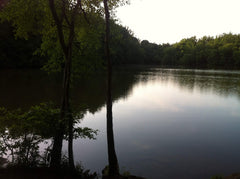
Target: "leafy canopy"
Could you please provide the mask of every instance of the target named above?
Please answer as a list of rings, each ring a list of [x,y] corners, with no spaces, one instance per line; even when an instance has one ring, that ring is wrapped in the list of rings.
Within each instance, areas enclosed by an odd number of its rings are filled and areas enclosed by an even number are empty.
[[[27,39],[31,36],[40,35],[42,40],[41,46],[36,50],[35,54],[39,54],[43,56],[48,56],[49,60],[44,69],[48,71],[61,71],[63,64],[63,52],[60,45],[56,25],[51,13],[48,0],[11,0],[0,12],[0,21],[10,21],[15,29],[15,37]],[[103,0],[81,0],[81,9],[77,14],[74,29],[75,34],[73,44],[73,71],[83,71],[95,66],[101,66],[102,62],[102,56],[99,56],[99,51],[103,50],[102,46],[104,38],[104,23],[103,19],[104,15]],[[55,0],[54,3],[56,7],[56,12],[63,26],[64,40],[66,43],[68,40],[70,31],[69,24],[72,19],[72,15],[77,2],[76,0]],[[115,8],[130,2],[129,0],[108,0],[109,7],[113,15]],[[78,68],[74,68],[75,65]]]

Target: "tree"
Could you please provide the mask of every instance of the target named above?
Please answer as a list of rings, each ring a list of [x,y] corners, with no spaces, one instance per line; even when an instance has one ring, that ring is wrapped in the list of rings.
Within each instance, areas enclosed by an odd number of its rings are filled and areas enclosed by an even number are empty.
[[[48,145],[45,152],[43,157],[41,154],[39,148],[41,143],[49,144],[48,140],[56,133],[56,129],[55,124],[59,122],[60,109],[56,107],[53,103],[42,103],[35,106],[31,106],[29,110],[25,111],[19,109],[13,110],[9,110],[3,107],[0,107],[0,137],[1,135],[0,144],[0,156],[4,154],[12,159],[12,164],[17,165],[22,165],[28,167],[36,167],[42,165],[46,166],[50,163],[48,159],[49,150],[52,144]],[[95,135],[97,134],[97,130],[93,130],[89,128],[85,127],[83,128],[79,127],[75,127],[73,131],[73,138],[84,138],[95,139]],[[79,122],[79,120],[83,118],[83,114],[78,112],[79,113],[73,113],[74,118],[76,118],[75,122]],[[65,140],[69,140],[69,135],[66,129],[64,135],[66,136]],[[7,154],[9,150],[11,153]],[[67,128],[67,126],[64,127]]]
[[[71,79],[71,73],[73,56],[76,57],[78,53],[73,54],[74,50],[73,49],[74,42],[81,43],[82,34],[81,34],[83,27],[80,25],[86,24],[87,16],[94,14],[98,14],[101,18],[103,10],[101,5],[102,1],[98,0],[47,0],[27,0],[11,0],[3,9],[0,14],[1,19],[11,21],[12,25],[16,28],[16,36],[28,39],[30,34],[37,34],[42,36],[42,42],[41,49],[43,50],[51,56],[50,60],[52,60],[54,64],[62,64],[64,73],[63,78],[62,97],[60,117],[60,121],[56,127],[57,131],[54,138],[54,143],[52,151],[51,162],[51,167],[60,167],[62,143],[64,132],[64,126],[68,124],[69,138],[69,163],[72,168],[74,168],[74,163],[72,149],[72,142],[73,118],[70,109],[69,94]],[[110,10],[118,6],[124,4],[125,0],[111,0],[108,5]],[[48,48],[50,44],[54,48]]]
[[[64,132],[64,125],[66,125],[66,121],[68,121],[69,139],[69,164],[72,169],[74,166],[72,148],[72,136],[73,118],[71,115],[69,99],[69,95],[71,76],[71,69],[73,48],[73,44],[75,36],[75,28],[78,16],[82,14],[85,18],[85,12],[82,7],[82,3],[81,0],[76,1],[56,0],[48,0],[48,4],[42,0],[31,1],[27,3],[23,1],[18,1],[12,0],[2,13],[2,17],[12,22],[16,29],[16,35],[21,37],[28,38],[29,33],[38,33],[42,35],[44,41],[44,38],[48,38],[47,35],[53,31],[57,34],[56,38],[61,48],[64,60],[62,95],[60,122],[58,126],[56,126],[57,130],[54,138],[53,150],[52,148],[51,165],[53,167],[60,167],[61,157],[62,143]],[[22,19],[22,17],[27,17],[29,21]],[[20,14],[20,17],[14,18]]]
[[[106,25],[105,29],[105,51],[107,63],[107,135],[108,151],[109,171],[109,175],[111,176],[115,176],[119,175],[119,169],[118,162],[115,150],[114,142],[113,125],[112,105],[112,62],[110,58],[109,40],[110,30],[110,25],[109,21],[110,19],[110,15],[108,5],[108,0],[104,0],[105,18]]]

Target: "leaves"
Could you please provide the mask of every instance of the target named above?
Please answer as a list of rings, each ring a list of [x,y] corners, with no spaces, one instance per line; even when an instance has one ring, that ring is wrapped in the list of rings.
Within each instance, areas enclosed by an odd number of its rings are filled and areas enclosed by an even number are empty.
[[[98,132],[98,130],[94,130],[90,128],[86,127],[82,128],[80,127],[78,127],[73,130],[73,135],[74,139],[81,138],[96,139],[95,135],[96,136]]]
[[[53,132],[55,131],[55,127],[54,123],[56,123],[58,119],[60,114],[60,110],[56,108],[53,108],[53,104],[51,103],[42,103],[39,105],[33,106],[26,112],[25,112],[20,109],[10,111],[4,108],[0,108],[0,112],[1,116],[0,117],[1,131],[3,131],[7,129],[10,134],[14,137],[16,137],[21,136],[25,134],[34,133],[38,135],[40,135],[47,138],[51,137]]]
[[[56,128],[59,118],[60,113],[60,109],[54,107],[53,103],[42,103],[36,106],[32,106],[29,110],[24,112],[20,109],[10,111],[2,107],[0,109],[0,133],[3,135],[7,134],[11,135],[11,138],[17,138],[20,136],[31,134],[39,135],[43,138],[51,138],[55,133]],[[74,138],[84,138],[95,139],[95,135],[97,135],[98,130],[94,130],[86,127],[82,128],[77,126],[74,130]],[[82,112],[79,112],[71,115],[74,116],[74,124],[77,125],[84,116]]]
[[[0,156],[7,155],[11,152],[12,162],[19,165],[36,166],[39,162],[44,162],[40,152],[39,144],[47,141],[45,139],[50,139],[55,135],[56,127],[59,121],[60,109],[50,102],[51,103],[43,103],[30,107],[30,109],[26,111],[20,109],[14,110],[9,110],[3,107],[0,107]],[[96,139],[98,131],[87,127],[75,127],[73,130],[73,139],[81,138]],[[80,121],[84,115],[81,111],[70,116],[74,116],[74,122],[75,126],[79,126]],[[66,124],[65,133],[66,139],[68,139],[67,126]]]

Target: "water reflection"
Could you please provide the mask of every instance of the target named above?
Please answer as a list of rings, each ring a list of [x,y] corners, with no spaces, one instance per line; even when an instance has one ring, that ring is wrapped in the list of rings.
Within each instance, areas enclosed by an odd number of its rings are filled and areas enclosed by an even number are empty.
[[[2,167],[10,166],[25,167],[29,168],[38,167],[51,167],[51,154],[54,150],[53,145],[55,138],[55,134],[59,129],[56,127],[60,125],[59,124],[60,109],[55,107],[52,103],[41,103],[40,105],[36,105],[27,110],[27,111],[19,109],[15,110],[9,110],[3,107],[0,108],[0,155],[4,162],[2,162]],[[74,127],[71,135],[76,139],[81,137],[82,138],[94,139],[98,131],[86,127],[84,128],[74,125]],[[82,118],[82,114],[78,112],[79,113],[71,113],[74,117],[74,124],[78,124]],[[61,129],[65,139],[65,140],[69,141],[69,134],[67,131],[68,127],[65,123],[65,128]]]
[[[220,95],[227,96],[231,95],[235,96],[240,97],[240,71],[225,71],[203,70],[176,70],[172,69],[168,70],[164,69],[152,68],[145,72],[142,72],[139,76],[140,82],[145,82],[154,81],[166,84],[171,82],[175,86],[184,90],[188,90],[189,92],[198,91],[203,93],[210,92]]]
[[[119,158],[120,168],[125,167],[134,174],[151,178],[185,178],[205,178],[220,173],[225,175],[239,171],[238,164],[240,157],[238,153],[240,146],[237,141],[240,134],[240,111],[240,72],[192,70],[170,70],[154,68],[133,71],[128,69],[122,69],[113,75],[113,106],[116,141],[116,148]],[[82,161],[86,167],[99,172],[107,163],[106,149],[105,108],[105,80],[103,76],[98,74],[77,80],[72,89],[72,102],[75,109],[83,114],[83,120],[80,125],[100,130],[96,141],[76,140],[74,144],[75,161]],[[1,90],[0,97],[0,105],[12,109],[20,107],[26,109],[41,102],[50,100],[59,103],[60,89],[61,83],[57,77],[49,77],[38,71],[20,72],[6,72],[1,72],[0,79]],[[2,123],[3,129],[2,134],[7,137],[6,130],[10,127]],[[24,132],[18,140],[24,143]],[[26,139],[31,136],[31,132],[26,134]],[[43,139],[51,139],[50,136]]]
[[[0,143],[1,148],[0,153],[1,157],[5,157],[8,161],[8,165],[12,165],[33,167],[40,166],[48,166],[48,162],[47,158],[51,147],[51,140],[46,140],[51,138],[55,130],[54,124],[58,121],[58,110],[51,109],[49,105],[41,104],[42,105],[32,107],[26,113],[19,109],[17,110],[9,110],[5,108],[0,108],[0,136],[1,134]]]
[[[116,101],[119,99],[127,99],[128,96],[132,94],[132,90],[135,85],[139,85],[141,83],[152,81],[158,83],[167,84],[171,83],[178,88],[191,92],[195,91],[199,91],[203,93],[209,92],[225,96],[236,96],[240,100],[240,72],[198,70],[170,70],[154,68],[147,68],[149,69],[132,70],[127,69],[125,70],[121,69],[113,75],[113,100]],[[39,104],[42,102],[52,101],[57,104],[60,104],[61,78],[57,75],[48,75],[45,73],[38,70],[5,70],[0,72],[0,106],[4,106],[11,109],[22,108],[28,108],[31,106]],[[73,87],[72,92],[73,104],[93,113],[100,110],[105,105],[105,82],[104,75],[91,75],[76,81]]]
[[[49,75],[42,71],[36,70],[4,70],[0,72],[0,106],[3,106],[9,109],[24,108],[28,108],[35,105],[45,102],[51,101],[56,104],[60,104],[61,88],[61,75]],[[105,105],[105,98],[106,94],[105,89],[105,79],[104,74],[98,74],[94,75],[90,75],[87,77],[82,78],[75,81],[72,87],[72,102],[74,107],[82,111],[87,110],[94,113],[100,109]],[[136,82],[133,73],[114,73],[113,76],[113,100],[115,101],[121,98],[126,98],[131,92],[133,86]]]
[[[238,140],[240,124],[239,118],[240,114],[239,110],[240,106],[239,95],[239,73],[231,75],[229,71],[226,75],[213,73],[201,72],[190,70],[186,72],[179,70],[156,70],[151,69],[135,74],[136,83],[134,85],[128,98],[122,99],[115,101],[113,110],[115,115],[115,121],[116,148],[119,158],[120,168],[124,166],[134,174],[151,178],[209,178],[214,175],[219,174],[227,175],[238,171],[238,161],[240,157],[237,151],[240,150],[240,146],[236,141]],[[104,121],[104,108],[94,115],[88,114],[86,115],[82,125],[91,126],[95,126],[103,132],[99,134],[97,141],[91,142],[83,141],[85,142],[78,141],[77,147],[81,148],[83,154],[77,154],[77,158],[82,159],[87,166],[96,170],[101,166],[107,163],[105,157],[105,135],[104,137],[105,127],[101,125]],[[95,155],[94,147],[98,147],[98,155]]]

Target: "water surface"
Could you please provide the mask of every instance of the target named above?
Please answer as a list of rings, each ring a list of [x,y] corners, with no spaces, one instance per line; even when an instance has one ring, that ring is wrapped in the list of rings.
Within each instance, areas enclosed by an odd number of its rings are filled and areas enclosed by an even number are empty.
[[[129,91],[127,97],[116,100],[113,105],[114,119],[114,127],[116,148],[120,165],[123,170],[129,170],[131,173],[149,178],[177,179],[178,178],[209,178],[214,175],[220,174],[225,175],[240,171],[240,145],[239,141],[240,133],[240,72],[193,70],[172,70],[156,69],[154,68],[134,75],[135,82]],[[101,110],[94,114],[88,113],[84,119],[82,125],[100,129],[100,133],[97,141],[88,141],[78,140],[75,145],[75,151],[76,159],[82,160],[86,167],[96,170],[107,164],[106,148],[105,107],[102,107]]]
[[[209,178],[214,175],[220,174],[225,175],[240,171],[240,144],[239,140],[240,134],[240,71],[206,70],[183,70],[154,68],[140,69],[122,68],[114,73],[113,91],[114,95],[113,111],[114,123],[115,145],[121,170],[128,170],[131,174],[143,176],[149,178],[176,179]],[[85,111],[85,115],[80,125],[100,130],[97,140],[92,141],[85,139],[79,139],[74,142],[75,162],[81,162],[87,168],[100,172],[107,164],[106,117],[105,100],[105,81],[102,75],[92,75],[75,83],[72,90],[72,103],[81,110]],[[49,78],[38,72],[20,72],[6,71],[0,73],[1,97],[0,106],[4,105],[10,108],[25,107],[51,100],[59,104],[61,91],[61,80],[53,77]]]

